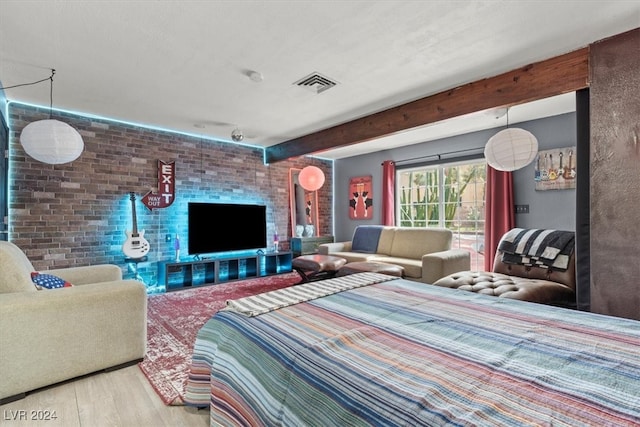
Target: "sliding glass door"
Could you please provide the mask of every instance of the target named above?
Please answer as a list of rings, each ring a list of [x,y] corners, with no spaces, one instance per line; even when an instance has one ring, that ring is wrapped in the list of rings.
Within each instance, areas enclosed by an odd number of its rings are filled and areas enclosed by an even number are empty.
[[[471,255],[471,270],[484,270],[484,206],[486,171],[486,164],[484,160],[470,162],[442,164],[399,169],[396,178],[396,216],[398,225],[408,227],[445,227],[454,233],[453,247],[468,250]]]

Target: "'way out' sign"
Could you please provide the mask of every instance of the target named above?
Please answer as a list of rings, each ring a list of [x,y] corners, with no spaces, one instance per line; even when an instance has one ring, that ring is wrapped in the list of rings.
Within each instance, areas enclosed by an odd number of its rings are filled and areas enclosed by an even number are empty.
[[[141,202],[150,210],[169,207],[172,204],[175,198],[175,162],[166,163],[158,159],[158,193],[154,193],[150,191],[142,197]]]

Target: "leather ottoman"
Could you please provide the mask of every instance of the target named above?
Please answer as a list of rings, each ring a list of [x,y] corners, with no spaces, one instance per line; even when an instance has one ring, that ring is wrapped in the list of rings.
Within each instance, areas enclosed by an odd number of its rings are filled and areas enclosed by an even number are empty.
[[[404,267],[387,263],[364,261],[362,262],[354,262],[348,263],[339,269],[337,275],[340,276],[365,272],[372,272],[399,277],[403,277],[404,273]]]
[[[346,264],[346,260],[343,258],[328,255],[312,254],[310,255],[304,255],[294,258],[292,262],[292,268],[299,273],[302,279],[301,283],[328,278],[335,276],[339,269]]]

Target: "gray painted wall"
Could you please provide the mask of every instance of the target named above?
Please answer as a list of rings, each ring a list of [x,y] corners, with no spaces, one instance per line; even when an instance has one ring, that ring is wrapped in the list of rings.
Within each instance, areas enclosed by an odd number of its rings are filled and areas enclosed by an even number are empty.
[[[474,151],[465,154],[477,154],[481,158],[485,142],[500,129],[491,129],[457,136],[434,141],[337,160],[334,165],[334,201],[335,205],[334,226],[334,234],[336,241],[350,240],[357,225],[381,224],[382,162],[386,160],[398,161],[470,149]],[[516,214],[516,226],[526,228],[553,228],[567,230],[575,230],[575,189],[563,190],[536,191],[534,185],[534,167],[533,163],[522,169],[514,172],[514,195],[516,204],[529,204],[529,214]],[[517,126],[530,131],[537,137],[540,150],[576,146],[576,113],[570,113],[548,118],[516,124]],[[373,217],[368,220],[350,220],[349,215],[349,196],[348,187],[350,178],[365,175],[373,175]],[[443,163],[455,160],[455,154],[446,157]]]

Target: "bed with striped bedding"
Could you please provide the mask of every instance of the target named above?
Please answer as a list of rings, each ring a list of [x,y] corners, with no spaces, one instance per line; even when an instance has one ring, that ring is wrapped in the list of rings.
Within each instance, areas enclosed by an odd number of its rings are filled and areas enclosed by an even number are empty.
[[[398,279],[359,287],[250,317],[233,311],[219,311],[199,332],[194,349],[192,365],[185,396],[188,405],[210,406],[211,426],[390,426],[479,425],[628,426],[640,424],[640,322],[449,289]]]

